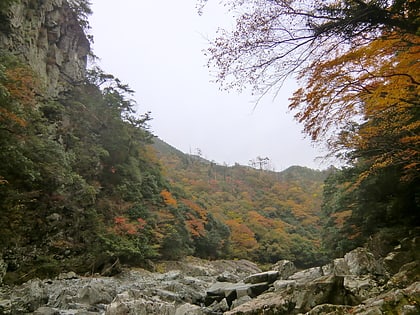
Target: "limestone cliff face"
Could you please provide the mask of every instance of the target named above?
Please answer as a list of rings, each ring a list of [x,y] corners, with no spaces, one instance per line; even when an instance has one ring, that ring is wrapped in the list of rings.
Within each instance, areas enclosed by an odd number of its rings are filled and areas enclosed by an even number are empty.
[[[19,0],[11,6],[8,13],[10,20],[10,34],[0,33],[0,47],[24,58],[27,62],[39,76],[44,83],[47,96],[54,97],[66,90],[72,85],[83,80],[86,71],[87,57],[90,51],[90,44],[73,11],[66,0]]]

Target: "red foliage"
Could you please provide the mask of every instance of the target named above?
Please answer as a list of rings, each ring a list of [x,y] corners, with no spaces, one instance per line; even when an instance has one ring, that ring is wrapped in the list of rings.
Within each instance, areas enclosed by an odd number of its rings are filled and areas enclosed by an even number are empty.
[[[114,227],[110,230],[114,233],[118,235],[134,235],[136,234],[145,227],[147,223],[144,219],[140,218],[133,222],[131,222],[125,217],[122,216],[118,216],[114,218]]]

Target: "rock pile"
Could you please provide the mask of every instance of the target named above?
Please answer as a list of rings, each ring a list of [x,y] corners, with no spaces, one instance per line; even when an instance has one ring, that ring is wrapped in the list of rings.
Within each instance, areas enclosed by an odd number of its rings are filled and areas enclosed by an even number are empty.
[[[419,238],[414,238],[403,242],[383,258],[379,258],[365,248],[358,248],[324,266],[297,271],[292,262],[283,260],[273,265],[270,271],[263,272],[254,264],[246,260],[230,261],[206,261],[190,257],[180,262],[167,262],[159,264],[157,268],[161,272],[151,272],[141,269],[129,269],[114,277],[81,277],[71,272],[63,274],[53,280],[44,280],[34,279],[20,286],[10,287],[0,287],[0,314],[36,314],[91,315],[95,314],[112,315],[134,314],[185,315],[223,314],[227,315],[260,314],[305,314],[310,315],[333,314],[385,314],[390,313],[410,315],[420,313],[420,289]]]
[[[384,258],[378,258],[365,248],[358,248],[348,253],[342,258],[336,259],[329,264],[321,267],[311,268],[293,273],[284,280],[279,279],[273,282],[272,292],[266,292],[224,313],[225,315],[284,314],[305,314],[309,315],[336,314],[420,314],[420,281],[419,246],[420,238],[416,237],[412,239],[406,239]]]

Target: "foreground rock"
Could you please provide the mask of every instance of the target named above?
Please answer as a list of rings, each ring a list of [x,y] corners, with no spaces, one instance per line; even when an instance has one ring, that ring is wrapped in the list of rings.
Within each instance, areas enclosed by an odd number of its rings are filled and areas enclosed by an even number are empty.
[[[284,280],[278,280],[274,282],[272,292],[265,293],[224,313],[225,315],[288,314],[305,314],[309,315],[334,314],[374,314],[420,314],[420,267],[418,255],[420,251],[418,237],[404,242],[407,246],[397,246],[394,251],[382,258],[377,258],[365,248],[358,248],[348,253],[342,258],[336,259],[329,264],[321,267],[311,268],[294,273]]]
[[[221,273],[232,278],[242,279],[261,271],[255,264],[245,260],[231,261],[224,260],[211,262],[193,258],[188,258],[181,262],[165,262],[156,267],[163,272],[154,273],[141,269],[135,269],[127,270],[117,276],[111,277],[80,277],[71,272],[63,274],[53,280],[44,280],[34,279],[20,286],[10,287],[0,287],[0,314],[58,314],[75,315],[104,314],[108,315],[131,314],[181,315],[186,314],[208,314],[212,312],[204,306],[208,288],[216,282]]]
[[[404,240],[404,246],[398,246],[382,258],[376,257],[365,248],[358,248],[324,266],[298,271],[290,261],[280,261],[272,266],[272,270],[263,272],[254,264],[246,260],[232,261],[206,261],[194,258],[188,258],[179,262],[165,262],[156,266],[160,273],[137,269],[127,270],[115,277],[81,277],[71,272],[62,274],[54,280],[44,280],[34,279],[20,286],[10,287],[0,287],[0,314],[91,315],[95,314],[110,315],[142,314],[171,315],[238,314],[305,314],[309,315],[334,314],[420,314],[420,288],[419,239]]]

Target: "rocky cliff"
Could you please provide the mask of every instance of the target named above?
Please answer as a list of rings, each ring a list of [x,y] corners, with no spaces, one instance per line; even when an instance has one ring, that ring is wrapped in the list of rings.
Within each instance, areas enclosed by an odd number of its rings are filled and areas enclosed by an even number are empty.
[[[41,79],[47,96],[55,97],[73,85],[83,80],[85,76],[88,55],[90,51],[90,44],[79,22],[77,15],[66,0],[19,0],[12,3],[6,13],[9,24],[8,31],[0,32],[0,48],[22,57],[24,61],[28,63]]]

